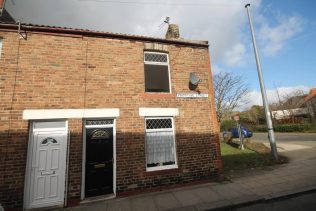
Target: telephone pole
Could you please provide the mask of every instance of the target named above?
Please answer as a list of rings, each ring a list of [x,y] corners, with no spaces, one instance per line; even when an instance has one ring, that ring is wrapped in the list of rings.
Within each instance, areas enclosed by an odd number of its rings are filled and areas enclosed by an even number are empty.
[[[278,155],[277,151],[276,144],[273,127],[270,113],[268,105],[267,97],[264,83],[262,71],[258,52],[256,42],[255,33],[253,28],[252,19],[250,13],[250,4],[246,4],[245,7],[247,10],[248,17],[251,31],[253,44],[258,74],[260,85],[263,102],[268,130],[268,134],[271,150],[271,152],[275,160],[278,160]]]

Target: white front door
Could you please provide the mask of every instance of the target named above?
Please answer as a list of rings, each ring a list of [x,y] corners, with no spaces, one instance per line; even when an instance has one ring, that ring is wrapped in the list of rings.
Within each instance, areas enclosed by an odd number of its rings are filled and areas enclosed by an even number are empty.
[[[35,208],[59,205],[63,205],[64,201],[65,180],[66,162],[67,140],[67,130],[63,131],[51,131],[47,132],[43,131],[34,131],[32,135],[32,142],[31,157],[29,157],[30,161],[29,181],[27,190],[28,198],[26,205],[26,208]]]

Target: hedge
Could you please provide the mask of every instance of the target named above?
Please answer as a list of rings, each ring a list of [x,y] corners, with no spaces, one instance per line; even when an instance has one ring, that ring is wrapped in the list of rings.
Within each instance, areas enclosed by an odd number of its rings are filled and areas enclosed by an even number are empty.
[[[277,132],[302,132],[311,131],[315,130],[315,125],[311,124],[283,124],[281,125],[274,125],[274,131]],[[267,128],[266,125],[257,125],[259,126],[255,126],[252,128],[253,132],[267,132]]]

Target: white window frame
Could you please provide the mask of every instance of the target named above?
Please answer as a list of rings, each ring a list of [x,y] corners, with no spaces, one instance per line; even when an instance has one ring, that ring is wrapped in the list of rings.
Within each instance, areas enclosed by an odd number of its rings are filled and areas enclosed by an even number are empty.
[[[148,64],[149,65],[154,65],[167,66],[168,70],[169,89],[169,92],[146,92],[146,84],[143,85],[145,85],[144,89],[145,87],[145,92],[148,93],[172,93],[171,86],[171,75],[170,68],[169,57],[168,53],[155,52],[151,51],[144,51],[144,65]],[[167,56],[167,62],[159,62],[145,61],[145,54],[162,54]],[[145,67],[144,66],[144,71],[145,71]],[[144,73],[145,76],[145,72]]]
[[[35,120],[31,121],[32,128],[32,132],[43,131],[47,132],[50,131],[64,131],[64,130],[68,131],[68,120],[66,119],[48,119],[46,120]],[[38,124],[44,123],[45,122],[49,122],[47,123],[54,122],[65,122],[65,126],[63,127],[56,127],[50,126],[52,127],[39,128],[35,128],[35,125]]]
[[[145,143],[146,157],[145,155],[146,163],[146,171],[148,172],[161,170],[174,169],[178,168],[177,155],[176,144],[175,139],[175,135],[174,118],[172,117],[161,117],[155,116],[157,117],[145,117]],[[168,131],[168,132],[172,131],[173,132],[173,136],[174,148],[175,164],[171,165],[161,166],[151,167],[147,167],[147,147],[146,133],[149,132],[161,132]],[[154,129],[147,129],[146,126],[146,120],[148,119],[171,119],[172,124],[172,128]]]

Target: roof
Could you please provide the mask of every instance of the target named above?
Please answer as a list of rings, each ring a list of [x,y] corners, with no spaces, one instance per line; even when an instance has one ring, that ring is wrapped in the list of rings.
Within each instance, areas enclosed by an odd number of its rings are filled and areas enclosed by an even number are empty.
[[[309,93],[305,98],[305,102],[309,101],[310,100],[315,97],[316,97],[316,88],[312,88],[312,90],[311,88]]]
[[[15,20],[14,19],[9,13],[6,9],[3,9],[2,14],[0,17],[0,22],[13,23],[15,23]]]
[[[83,36],[100,37],[111,38],[122,39],[142,41],[155,42],[173,44],[190,46],[203,47],[208,47],[208,41],[187,40],[185,39],[167,39],[151,37],[135,35],[128,34],[114,33],[82,29],[63,27],[52,26],[42,25],[31,24],[21,23],[20,27],[21,31],[41,33],[60,34],[67,34],[75,36]],[[19,27],[18,23],[0,22],[0,30],[13,31],[17,31]]]

